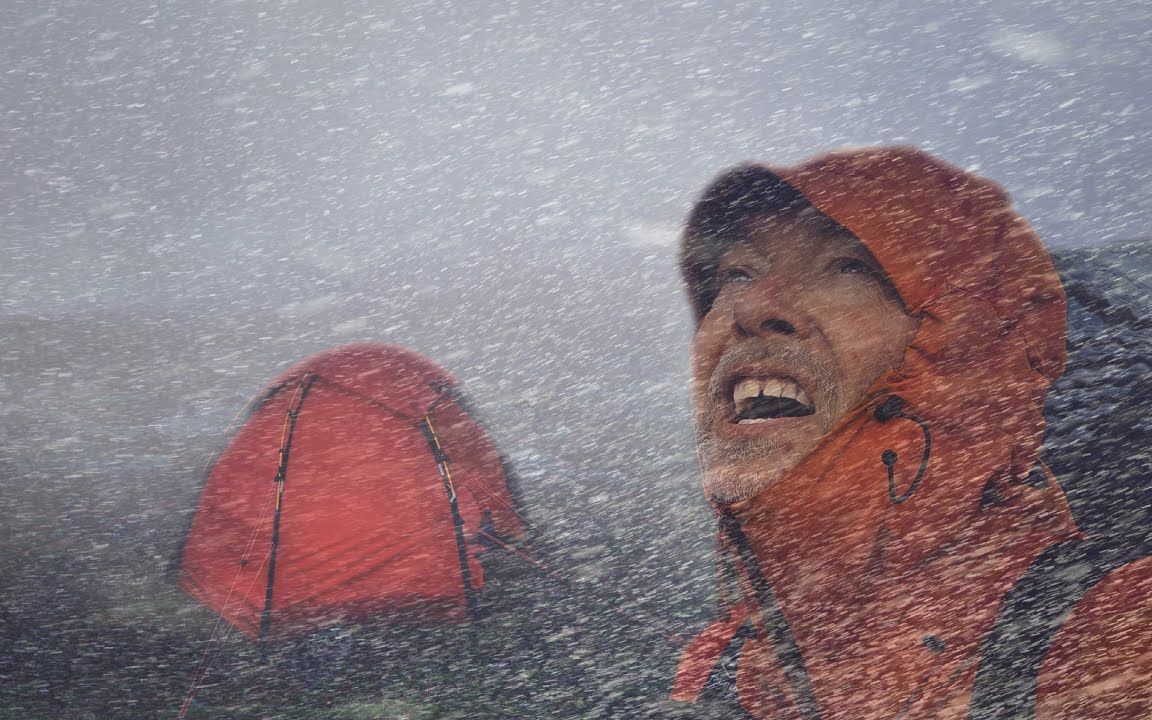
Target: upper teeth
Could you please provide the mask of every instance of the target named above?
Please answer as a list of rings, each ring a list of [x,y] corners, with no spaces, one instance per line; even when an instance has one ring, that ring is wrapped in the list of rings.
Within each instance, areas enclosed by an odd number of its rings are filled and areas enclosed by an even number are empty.
[[[790,398],[805,406],[813,404],[805,392],[797,383],[788,379],[770,377],[772,378],[743,378],[736,383],[733,389],[733,400],[736,410],[740,411],[749,401],[759,396]]]

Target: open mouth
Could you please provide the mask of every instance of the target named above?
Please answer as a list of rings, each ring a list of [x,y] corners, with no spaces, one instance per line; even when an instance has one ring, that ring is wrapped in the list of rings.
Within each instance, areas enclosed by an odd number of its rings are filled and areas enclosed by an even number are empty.
[[[815,408],[810,398],[803,388],[790,377],[737,377],[733,386],[732,397],[735,414],[729,421],[736,424],[763,422],[773,419],[789,417],[800,417],[814,414]]]

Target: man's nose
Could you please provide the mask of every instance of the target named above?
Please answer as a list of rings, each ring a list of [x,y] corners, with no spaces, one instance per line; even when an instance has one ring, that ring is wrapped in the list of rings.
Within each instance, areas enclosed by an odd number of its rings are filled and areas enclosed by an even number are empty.
[[[757,280],[744,290],[736,300],[733,307],[733,316],[735,324],[740,331],[750,336],[806,336],[809,323],[799,304],[801,290],[792,283],[775,278],[765,277]]]

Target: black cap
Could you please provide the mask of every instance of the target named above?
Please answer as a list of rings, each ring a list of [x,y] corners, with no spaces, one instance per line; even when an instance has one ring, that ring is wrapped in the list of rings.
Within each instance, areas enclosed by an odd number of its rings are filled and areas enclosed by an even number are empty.
[[[746,164],[724,172],[709,185],[689,215],[681,241],[679,266],[697,323],[707,314],[718,292],[714,276],[719,259],[739,240],[737,231],[740,224],[753,217],[771,214],[797,212],[814,207],[799,190],[762,165]]]

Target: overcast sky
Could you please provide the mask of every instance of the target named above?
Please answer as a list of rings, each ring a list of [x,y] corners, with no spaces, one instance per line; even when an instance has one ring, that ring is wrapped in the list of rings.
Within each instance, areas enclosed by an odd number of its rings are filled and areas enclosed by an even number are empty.
[[[1149,48],[1152,44],[1152,5],[1137,0],[1022,2],[837,2],[411,2],[289,0],[6,0],[0,16],[1,276],[9,309],[91,302],[114,304],[179,294],[212,274],[217,281],[295,261],[339,273],[386,262],[398,248],[447,243],[511,257],[542,235],[571,244],[669,244],[693,197],[716,171],[748,158],[783,163],[846,144],[912,142],[1001,181],[1051,244],[1082,244],[1146,236],[1150,195]]]

